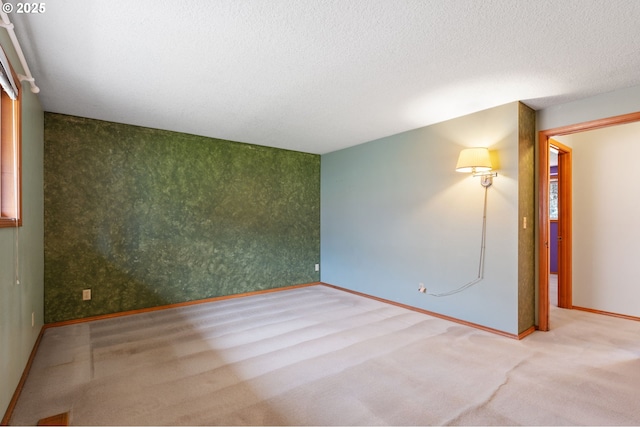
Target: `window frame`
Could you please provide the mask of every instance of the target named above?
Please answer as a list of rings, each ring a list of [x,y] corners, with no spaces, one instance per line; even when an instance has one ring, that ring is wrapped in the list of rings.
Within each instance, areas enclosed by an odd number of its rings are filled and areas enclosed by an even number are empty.
[[[21,114],[22,88],[18,77],[10,63],[9,67],[17,88],[17,99],[13,101],[4,90],[0,89],[0,228],[17,227],[22,227],[22,135]]]

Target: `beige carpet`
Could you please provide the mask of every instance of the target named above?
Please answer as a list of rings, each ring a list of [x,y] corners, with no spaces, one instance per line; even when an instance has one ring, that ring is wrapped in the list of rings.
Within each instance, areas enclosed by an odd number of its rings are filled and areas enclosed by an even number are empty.
[[[640,423],[640,322],[552,307],[552,332],[536,332],[522,341],[516,341],[323,286],[309,287],[76,325],[47,329],[10,424],[34,424],[41,418],[70,410],[71,425],[475,425],[636,425]]]

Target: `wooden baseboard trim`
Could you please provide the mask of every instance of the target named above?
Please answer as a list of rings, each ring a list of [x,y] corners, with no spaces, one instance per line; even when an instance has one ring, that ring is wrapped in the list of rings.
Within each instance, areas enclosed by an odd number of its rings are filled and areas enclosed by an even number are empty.
[[[37,424],[39,426],[69,426],[69,412],[62,413],[52,416],[45,418],[39,420]]]
[[[636,321],[640,321],[640,317],[638,317],[610,312],[599,310],[588,308],[577,306],[572,306],[572,309],[588,312],[603,315],[631,320]]]
[[[31,367],[36,354],[44,332],[45,327],[42,327],[36,340],[33,347],[28,360],[18,384],[10,402],[0,424],[0,425],[4,426],[9,425],[10,420],[29,373]]]
[[[531,334],[537,330],[536,326],[531,326],[531,327],[524,331],[518,334],[517,339],[520,340],[526,337]]]
[[[433,312],[393,301],[337,286],[322,282],[319,283],[319,284],[332,288],[389,304],[445,320],[463,325],[513,339],[519,340],[529,335],[535,331],[535,326],[533,326],[518,335],[495,329],[463,320]]]
[[[51,323],[44,325],[44,329],[82,323],[113,318],[145,313],[174,308],[190,306],[212,302],[238,298],[288,290],[293,289],[307,287],[322,284],[319,282],[313,282],[311,283],[301,284],[275,288],[261,290],[223,296],[209,298],[197,300],[139,309],[94,316]]]

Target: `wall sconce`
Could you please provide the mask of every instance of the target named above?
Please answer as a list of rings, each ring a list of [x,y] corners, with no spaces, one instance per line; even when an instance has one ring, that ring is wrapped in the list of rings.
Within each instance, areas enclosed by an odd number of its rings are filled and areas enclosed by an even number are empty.
[[[493,167],[491,162],[488,148],[480,147],[463,149],[460,153],[456,167],[456,172],[472,173],[474,177],[478,176],[481,177],[481,184],[484,188],[484,201],[481,240],[481,245],[478,264],[478,273],[476,278],[452,290],[438,293],[429,292],[424,284],[420,282],[418,291],[424,294],[435,297],[444,297],[453,295],[461,292],[475,285],[484,279],[484,269],[486,249],[487,215],[487,201],[488,187],[492,185],[493,177],[497,177],[497,173],[491,171]]]
[[[484,187],[488,187],[492,185],[493,177],[497,177],[497,173],[493,172],[488,148],[478,147],[464,149],[460,152],[456,167],[456,172],[472,173],[474,177],[481,176],[481,185]]]

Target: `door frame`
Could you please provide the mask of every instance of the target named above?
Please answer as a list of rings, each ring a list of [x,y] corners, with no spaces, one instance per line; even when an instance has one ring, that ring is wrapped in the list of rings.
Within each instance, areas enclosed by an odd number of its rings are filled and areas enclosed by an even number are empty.
[[[640,121],[640,112],[627,114],[544,130],[538,131],[538,239],[538,331],[549,331],[549,294],[548,290],[550,269],[549,264],[549,152],[551,137],[565,135],[617,125]],[[564,257],[569,269],[565,274],[571,274],[571,253],[568,258]],[[570,275],[567,279],[570,287],[571,279]],[[570,298],[567,304],[571,305],[572,302]],[[567,225],[571,228],[571,219]],[[569,241],[568,248],[572,247]],[[569,236],[564,240],[570,240]],[[561,290],[559,288],[559,299]],[[559,266],[559,270],[563,267]]]
[[[559,207],[557,252],[558,260],[558,288],[557,292],[558,298],[558,307],[563,308],[572,308],[572,210],[573,191],[572,180],[572,149],[549,137],[549,146],[558,149],[558,203]]]

